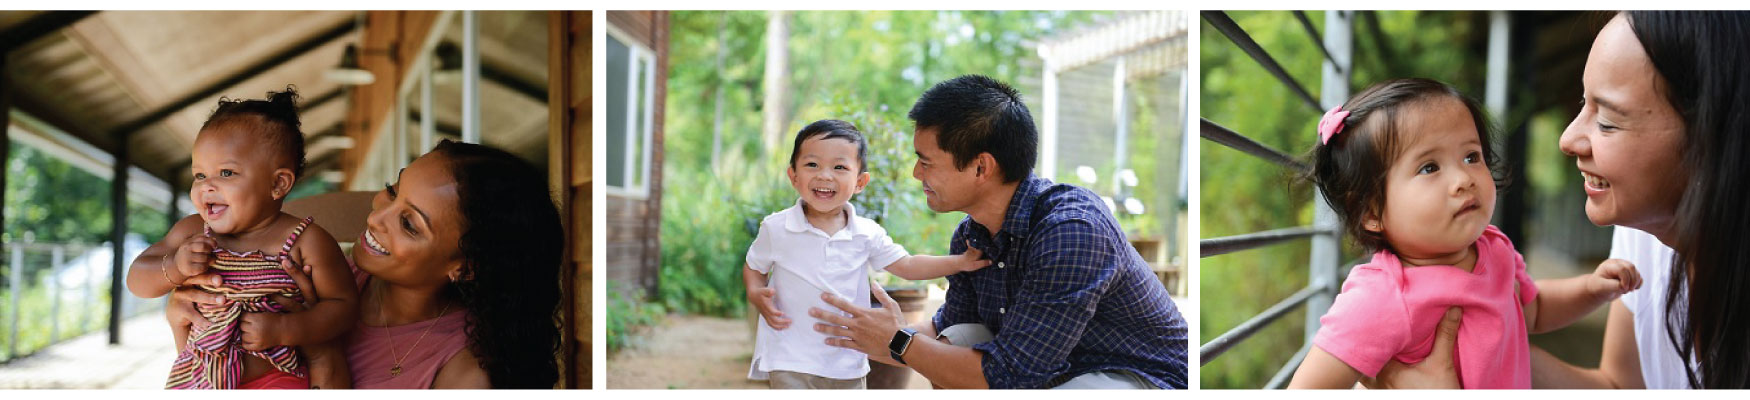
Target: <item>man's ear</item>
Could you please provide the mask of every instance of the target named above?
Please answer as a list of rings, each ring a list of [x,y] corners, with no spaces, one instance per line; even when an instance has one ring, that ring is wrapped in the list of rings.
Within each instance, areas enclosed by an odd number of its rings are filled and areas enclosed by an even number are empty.
[[[984,153],[980,153],[975,160],[974,164],[978,168],[977,173],[977,177],[982,179],[991,176],[995,176],[1000,175],[1000,167],[994,158],[995,157],[988,152]],[[1001,180],[999,176],[998,181]]]
[[[296,181],[296,176],[291,169],[285,168],[279,168],[274,171],[274,184],[272,193],[275,200],[283,200],[289,193]]]

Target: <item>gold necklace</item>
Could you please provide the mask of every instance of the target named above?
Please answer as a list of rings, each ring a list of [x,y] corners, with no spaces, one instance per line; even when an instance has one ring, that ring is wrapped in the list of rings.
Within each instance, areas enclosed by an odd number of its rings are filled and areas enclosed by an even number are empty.
[[[391,354],[395,359],[394,365],[389,370],[391,377],[397,377],[403,372],[402,364],[411,354],[423,340],[423,339],[438,322],[435,317],[430,324],[425,328],[406,354],[399,354],[399,350],[395,348],[395,341],[391,334],[389,342],[391,349]],[[383,292],[387,290],[382,285],[378,285],[377,295],[379,320],[384,324],[385,331],[389,328],[387,319],[384,315],[383,306]],[[440,318],[446,314],[448,309],[453,304],[447,302],[436,318]]]

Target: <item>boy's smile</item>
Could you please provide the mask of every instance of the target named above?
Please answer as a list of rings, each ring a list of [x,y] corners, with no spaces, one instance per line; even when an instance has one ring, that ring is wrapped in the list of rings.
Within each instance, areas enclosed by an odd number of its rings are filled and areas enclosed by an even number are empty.
[[[861,163],[857,156],[857,144],[845,139],[828,139],[823,135],[807,139],[801,144],[796,160],[787,171],[789,179],[804,203],[805,213],[811,217],[831,217],[839,215],[851,196],[861,191],[871,177],[866,171],[859,171]]]

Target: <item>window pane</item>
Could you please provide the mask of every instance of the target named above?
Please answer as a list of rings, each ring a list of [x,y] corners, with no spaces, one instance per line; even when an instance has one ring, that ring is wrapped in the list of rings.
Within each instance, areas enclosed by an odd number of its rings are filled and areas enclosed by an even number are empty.
[[[607,73],[606,77],[607,93],[606,101],[607,105],[606,156],[606,183],[608,187],[626,187],[625,172],[628,121],[626,113],[628,109],[629,93],[627,89],[628,76],[629,48],[616,38],[610,35],[607,39]]]
[[[637,62],[638,80],[635,88],[637,95],[633,97],[636,110],[636,129],[630,143],[630,152],[628,156],[633,158],[633,170],[629,185],[635,187],[643,186],[646,182],[645,173],[647,169],[645,163],[645,146],[651,134],[650,107],[649,91],[653,70],[650,59],[645,57],[638,57]]]

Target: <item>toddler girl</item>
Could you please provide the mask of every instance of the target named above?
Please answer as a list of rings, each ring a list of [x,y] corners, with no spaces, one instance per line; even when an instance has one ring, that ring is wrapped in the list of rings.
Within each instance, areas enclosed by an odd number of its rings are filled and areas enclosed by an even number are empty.
[[[130,266],[129,285],[134,294],[153,299],[188,284],[219,296],[217,302],[197,304],[200,311],[211,323],[192,330],[176,329],[179,352],[166,388],[181,389],[278,388],[337,388],[350,386],[343,358],[329,349],[315,351],[326,356],[306,361],[294,346],[325,343],[350,328],[355,318],[354,285],[336,240],[309,219],[301,219],[280,211],[304,164],[303,134],[299,131],[295,91],[290,88],[269,94],[268,100],[222,100],[198,133],[192,152],[190,199],[199,213],[176,222],[164,239],[144,251]],[[300,266],[309,271],[309,280],[286,270]],[[309,309],[286,314],[289,309]]]
[[[1528,332],[1547,332],[1565,326],[1641,283],[1632,265],[1620,260],[1606,260],[1592,274],[1559,280],[1531,281],[1522,258],[1507,237],[1489,223],[1495,206],[1494,155],[1485,119],[1478,104],[1444,83],[1425,79],[1401,79],[1377,83],[1326,114],[1318,126],[1319,141],[1309,177],[1341,220],[1345,233],[1365,249],[1376,250],[1370,263],[1354,266],[1329,311],[1323,316],[1311,350],[1291,381],[1290,388],[1351,388],[1362,376],[1373,377],[1392,359],[1413,365],[1430,354],[1437,325],[1450,307],[1463,309],[1455,353],[1459,381],[1466,388],[1530,388]]]

